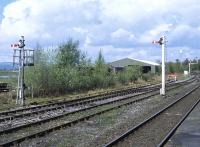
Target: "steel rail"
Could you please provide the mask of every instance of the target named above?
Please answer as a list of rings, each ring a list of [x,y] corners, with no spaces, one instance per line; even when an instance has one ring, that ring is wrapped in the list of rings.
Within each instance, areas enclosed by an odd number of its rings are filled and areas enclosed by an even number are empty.
[[[20,138],[16,139],[0,144],[0,146],[5,146],[16,145],[14,144],[19,143],[27,139],[43,136],[48,133],[59,129],[64,127],[71,126],[77,123],[88,119],[95,116],[100,115],[109,111],[119,108],[123,106],[129,105],[134,103],[137,102],[147,99],[155,95],[159,94],[159,92],[156,93],[149,96],[144,96],[146,97],[136,99],[129,102],[123,103],[124,104],[119,104],[110,108],[105,109],[99,112],[98,112],[91,114],[88,115],[77,119],[66,123],[64,123],[60,125],[52,127],[48,129],[42,130],[44,131],[39,131],[39,132],[28,135]],[[7,133],[9,133],[10,131],[12,132],[17,130],[7,130],[6,134]],[[27,126],[33,126],[35,122],[32,124]],[[91,108],[98,107],[96,106],[92,106]],[[122,101],[122,99],[118,99],[120,100],[116,100],[118,101]],[[48,117],[47,121],[51,120]],[[72,113],[76,113],[74,112],[69,112]],[[114,102],[110,102],[108,103],[112,103]],[[0,133],[3,134],[3,133],[4,132]],[[102,103],[101,105],[103,105]],[[22,128],[24,128],[23,126]]]
[[[166,136],[157,146],[157,147],[161,147],[165,145],[168,141],[174,134],[179,127],[184,121],[188,116],[194,109],[199,103],[200,101],[200,97],[197,102],[193,104],[193,105],[189,110],[183,117],[174,127],[175,128],[172,128],[168,134]]]
[[[123,103],[125,104],[120,104],[111,108],[106,109],[102,111],[92,114],[90,114],[86,116],[80,118],[72,121],[70,122],[64,123],[60,125],[52,127],[48,129],[31,134],[17,139],[9,141],[5,143],[0,144],[0,146],[8,146],[16,144],[14,143],[19,143],[27,139],[33,138],[35,137],[42,136],[48,133],[61,128],[68,126],[70,126],[79,122],[82,121],[86,120],[97,115],[99,115],[112,110],[119,108],[123,106],[132,104],[134,103],[148,98],[152,96],[147,96],[142,98],[140,98],[129,102]],[[12,132],[13,130],[8,131],[7,133],[11,131]],[[117,101],[121,101],[121,99],[120,99]],[[31,126],[34,124],[29,125]],[[154,94],[152,95],[157,95],[155,94]],[[109,103],[114,103],[112,102],[111,102]],[[93,106],[91,107],[96,107],[94,106]],[[71,113],[76,113],[74,112],[73,112]],[[101,105],[103,105],[102,103]],[[24,128],[23,126],[22,128]]]
[[[131,96],[132,95],[128,95],[122,98],[115,100],[111,100],[113,101],[103,103],[98,105],[92,106],[85,108],[77,110],[70,112],[68,112],[61,114],[51,117],[40,120],[26,124],[21,125],[19,126],[13,127],[6,129],[0,131],[0,135],[8,133],[19,130],[19,129],[28,127],[40,124],[51,121],[52,120],[58,119],[62,117],[66,117],[65,116],[73,114],[84,111],[94,108],[101,106],[107,105],[113,103],[123,101],[129,99],[133,99],[131,98],[135,97],[145,94],[143,93],[140,94]],[[142,100],[153,96],[157,94],[160,94],[158,93],[154,93],[156,94],[152,94],[148,96],[146,96],[138,100]],[[177,87],[169,87],[172,89],[167,89],[167,91],[173,89],[177,88],[181,86],[182,85],[178,84],[176,85],[172,85]],[[152,91],[147,92],[146,94],[148,93],[155,92],[157,92],[152,90]],[[134,101],[138,101],[137,99]]]
[[[108,98],[116,96],[119,96],[119,94],[122,94],[126,92],[128,93],[132,93],[145,92],[147,90],[151,89],[155,87],[157,87],[159,88],[161,84],[153,84],[151,85],[147,85],[139,87],[133,88],[129,88],[121,90],[112,91],[110,92],[97,95],[92,96],[88,96],[75,99],[71,100],[66,100],[49,104],[38,105],[36,106],[24,108],[16,109],[15,110],[3,111],[0,112],[0,116],[3,115],[14,114],[20,112],[27,111],[31,111],[43,108],[48,107],[59,105],[69,104],[74,102],[78,102],[91,99],[102,97],[106,97],[107,96]],[[193,80],[194,80],[195,77],[194,76],[189,79],[183,80],[185,81],[181,81],[175,82],[176,83],[180,83],[189,82]],[[168,83],[165,85],[170,85],[175,84],[173,83]]]
[[[120,136],[108,143],[102,146],[105,147],[110,147],[115,145],[126,138],[127,137],[131,134],[135,132],[136,131],[141,128],[152,120],[154,119],[165,111],[173,106],[177,103],[182,100],[187,96],[193,92],[200,87],[200,85],[198,85],[191,90],[182,96],[174,102],[171,103],[164,108],[159,111],[153,115],[146,119],[142,122],[136,126],[135,126],[124,133]]]
[[[40,131],[36,133],[31,134],[17,139],[13,140],[0,144],[0,146],[7,146],[16,145],[14,144],[19,143],[27,139],[38,137],[44,136],[46,134],[56,130],[60,129],[64,127],[68,127],[78,123],[80,122],[88,119],[95,116],[100,115],[107,112],[121,107],[127,105],[129,105],[136,102],[137,101],[132,101],[124,104],[118,105],[114,107],[106,109],[105,109],[102,111],[92,114],[90,114],[88,115],[77,119],[66,123],[60,124],[62,125],[55,126],[51,128],[44,130]]]
[[[29,112],[21,114],[18,114],[14,115],[1,118],[0,117],[0,122],[1,122],[5,121],[10,120],[10,121],[16,118],[20,118],[30,116],[35,114],[44,113],[50,111],[61,109],[68,107],[72,107],[74,106],[86,104],[94,102],[103,100],[108,99],[110,98],[104,97],[100,97],[102,98],[87,100],[81,101],[76,103],[68,104],[69,105],[65,104],[64,104],[60,106],[56,106],[47,108],[40,110]],[[157,90],[158,88],[157,87],[153,88],[150,88],[152,89],[146,92],[140,93],[132,96],[134,97],[150,93],[151,92],[153,91],[151,90]],[[175,86],[181,84],[183,83],[181,83],[177,83],[171,86]],[[122,96],[121,94],[118,96]]]
[[[81,99],[79,102],[79,99],[76,99],[76,101],[69,101],[61,103],[59,104],[61,105],[55,106],[58,104],[54,104],[54,106],[52,107],[47,107],[46,104],[44,108],[39,106],[39,108],[37,108],[42,110],[38,110],[35,108],[34,107],[32,111],[33,112],[29,112],[20,114],[16,114],[18,110],[16,110],[14,115],[4,117],[0,118],[0,122],[6,121],[9,120],[13,120],[15,118],[19,118],[27,116],[30,116],[34,114],[43,113],[49,111],[51,111],[61,109],[64,107],[69,107],[73,106],[86,104],[89,103],[103,100],[115,97],[116,95],[119,96],[126,95],[132,93],[137,93],[134,91],[126,93],[120,93],[113,96],[109,95],[107,95],[104,97],[95,98],[91,99]],[[140,93],[137,95],[145,94],[152,90],[156,90],[160,87],[156,87],[159,85],[155,85],[157,86],[150,87],[149,86],[147,90],[146,88],[146,92]],[[172,83],[168,84],[168,86],[175,85],[175,84],[179,84],[187,82],[190,82],[188,81],[184,81],[182,82]],[[15,111],[13,109],[12,111],[8,111],[8,113],[11,113]],[[25,107],[24,111],[28,110]],[[29,111],[33,108],[31,107],[30,109],[29,107]],[[20,112],[23,110],[19,110]],[[69,104],[67,103],[70,102]],[[3,113],[5,113],[4,111]]]
[[[10,133],[14,131],[16,131],[22,128],[24,128],[39,124],[47,122],[67,116],[73,114],[81,112],[95,108],[106,105],[118,102],[122,102],[121,101],[133,98],[135,96],[130,96],[123,98],[119,99],[104,103],[98,105],[92,106],[85,108],[77,110],[70,112],[65,113],[57,115],[58,116],[51,117],[44,119],[34,122],[26,124],[25,124],[11,128],[10,128],[3,130],[0,131],[0,135]],[[146,99],[147,98],[151,97],[157,94],[159,93],[157,93],[155,94],[153,94],[149,96],[144,97],[138,100],[139,99],[134,100],[135,102]]]
[[[84,97],[71,100],[62,101],[49,104],[38,105],[36,106],[24,108],[17,109],[13,110],[5,111],[0,112],[0,115],[6,115],[15,113],[20,112],[32,110],[36,109],[40,109],[45,107],[49,107],[62,104],[67,104],[75,102],[79,102],[82,101],[96,98],[101,97],[106,97],[104,96],[110,97],[119,96],[117,95],[122,94],[126,92],[128,93],[129,92],[136,93],[140,92],[144,92],[146,90],[151,89],[153,85],[146,85],[148,86],[143,86],[135,88],[130,88],[121,90],[121,91],[119,90],[106,93],[92,96],[88,96]],[[155,86],[160,86],[157,84],[155,84]]]
[[[63,109],[65,107],[71,107],[79,105],[82,105],[98,101],[101,101],[107,99],[116,97],[121,96],[127,95],[131,93],[124,94],[124,93],[122,94],[118,94],[118,96],[111,97],[107,97],[107,96],[94,99],[85,100],[72,103],[68,104],[62,104],[58,106],[51,107],[47,107],[46,109],[46,107],[43,109],[30,112],[23,113],[21,114],[17,114],[13,115],[0,118],[0,122],[6,121],[9,120],[13,120],[15,118],[19,118],[32,115],[34,114],[43,113],[49,111],[57,110],[59,109]],[[151,88],[152,89],[148,91],[144,92],[134,95],[132,96],[138,96],[149,93],[150,91],[151,93],[151,90],[157,90],[158,89],[157,87],[153,88],[155,89]]]

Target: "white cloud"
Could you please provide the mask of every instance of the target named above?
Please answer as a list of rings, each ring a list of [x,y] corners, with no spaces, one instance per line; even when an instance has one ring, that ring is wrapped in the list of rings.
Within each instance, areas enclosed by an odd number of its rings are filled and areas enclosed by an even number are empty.
[[[41,39],[47,39],[57,37],[59,34],[63,37],[69,33],[71,35],[74,31],[81,34],[80,30],[84,31],[84,27],[90,26],[92,24],[96,24],[98,21],[96,15],[99,15],[96,12],[96,2],[89,0],[80,1],[80,0],[66,2],[65,0],[50,1],[48,0],[29,0],[27,1],[23,0],[19,0],[10,4],[5,8],[4,13],[4,18],[1,24],[1,32],[8,36],[15,36],[23,34],[31,39],[36,39],[41,37]],[[77,28],[79,28],[79,33],[77,29]]]
[[[88,31],[89,30],[78,27],[73,27],[72,29],[77,32],[81,34],[86,34]]]
[[[168,32],[172,30],[173,25],[171,24],[161,24],[155,27],[150,30],[148,30],[141,35],[139,39],[139,42],[144,43],[149,43],[153,41],[154,40],[158,40],[159,38],[160,37],[167,34]]]
[[[131,33],[121,28],[119,28],[119,29],[112,33],[111,32],[111,37],[115,38],[119,38],[128,37],[132,34]]]
[[[50,0],[18,0],[11,3],[6,6],[3,13],[4,17],[1,22],[0,27],[0,43],[2,47],[10,46],[13,41],[17,41],[19,36],[24,35],[29,46],[32,47],[38,42],[44,46],[55,45],[66,40],[69,36],[80,41],[80,48],[85,49],[92,58],[98,53],[99,49],[106,47],[112,51],[105,51],[105,55],[108,60],[115,59],[118,57],[125,57],[129,56],[141,59],[149,58],[150,54],[155,61],[160,56],[160,52],[154,51],[157,47],[151,45],[151,40],[158,39],[165,31],[169,41],[168,44],[173,48],[181,48],[186,47],[191,50],[188,56],[193,56],[193,51],[197,51],[200,46],[200,42],[196,38],[200,38],[200,18],[199,14],[200,10],[200,0],[170,0],[119,0],[114,0],[110,1],[106,0]],[[177,58],[174,55],[173,58]]]

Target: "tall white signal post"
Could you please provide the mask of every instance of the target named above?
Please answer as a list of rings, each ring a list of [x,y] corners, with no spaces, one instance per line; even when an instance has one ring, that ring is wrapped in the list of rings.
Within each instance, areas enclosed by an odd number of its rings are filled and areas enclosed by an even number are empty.
[[[19,69],[18,74],[18,78],[17,93],[16,104],[23,106],[25,105],[25,99],[24,92],[26,85],[25,87],[24,76],[24,67],[27,66],[34,66],[34,50],[30,49],[25,49],[25,43],[24,36],[21,36],[21,38],[18,43],[19,44],[12,44],[11,47],[14,48],[13,62],[14,66],[16,64],[18,64]],[[18,58],[18,60],[17,61],[14,59]]]
[[[165,36],[162,36],[159,41],[153,41],[152,43],[161,45],[162,49],[162,88],[160,89],[160,93],[161,95],[165,95],[165,46],[166,40]]]

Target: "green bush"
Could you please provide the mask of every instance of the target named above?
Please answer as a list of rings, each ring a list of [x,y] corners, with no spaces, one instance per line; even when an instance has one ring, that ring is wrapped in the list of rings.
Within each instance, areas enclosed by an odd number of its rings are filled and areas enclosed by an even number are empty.
[[[122,71],[124,72],[121,72],[117,73],[117,75],[119,83],[123,84],[124,85],[128,84],[129,79],[128,78],[126,72]]]
[[[142,78],[144,81],[148,81],[152,79],[153,75],[154,74],[148,73],[144,73],[143,75],[142,73]]]
[[[86,58],[86,54],[83,54],[78,48],[78,41],[74,41],[70,38],[67,42],[54,49],[50,51],[45,51],[38,46],[35,52],[35,67],[27,67],[25,70],[25,81],[27,86],[32,86],[34,91],[34,96],[49,95],[60,95],[65,93],[72,92],[87,90],[91,90],[97,88],[104,88],[115,85],[119,83],[125,85],[131,82],[136,82],[140,76],[146,81],[150,79],[152,75],[148,74],[141,75],[139,67],[127,67],[124,71],[117,73],[110,72],[109,68],[105,62],[102,52],[100,51],[94,64],[91,63],[89,59]]]

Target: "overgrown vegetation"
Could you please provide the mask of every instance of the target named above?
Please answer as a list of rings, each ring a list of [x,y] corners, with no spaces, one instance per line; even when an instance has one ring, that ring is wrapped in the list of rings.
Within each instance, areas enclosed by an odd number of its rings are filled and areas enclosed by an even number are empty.
[[[79,49],[79,42],[71,39],[57,47],[49,49],[44,49],[38,44],[35,49],[35,53],[34,62],[35,66],[31,67],[25,67],[25,82],[27,87],[33,87],[34,97],[41,97],[36,99],[29,99],[29,102],[33,104],[42,103],[48,103],[49,99],[49,96],[52,96],[52,100],[57,101],[64,98],[63,94],[67,94],[69,99],[81,94],[84,95],[89,93],[90,95],[95,93],[102,92],[106,90],[112,90],[117,88],[121,88],[122,85],[131,86],[128,84],[143,84],[147,81],[156,81],[160,80],[161,67],[156,69],[158,75],[153,75],[150,73],[142,74],[139,66],[129,66],[124,70],[120,72],[114,73],[108,65],[104,59],[102,51],[100,50],[95,62],[91,62],[87,55]],[[168,73],[183,73],[184,70],[188,70],[188,66],[189,60],[187,59],[182,63],[178,60],[175,62],[168,62],[166,66]],[[14,98],[16,97],[16,90],[8,93],[2,93],[0,96],[0,100],[2,104],[0,110],[16,106]],[[10,84],[14,90],[17,86],[17,72],[13,71],[6,71],[2,70],[0,73],[0,82],[5,82]],[[191,71],[198,70],[200,69],[200,60],[197,64],[193,64],[191,67]],[[29,94],[25,97],[31,96],[31,95],[26,88],[25,94]],[[197,63],[197,60],[193,60],[192,63]],[[61,96],[55,98],[54,96]]]
[[[166,68],[167,66],[167,73],[181,73],[185,70],[188,71],[189,69],[188,70],[189,66],[189,62],[191,62],[187,59],[186,59],[182,62],[178,59],[177,58],[175,62],[171,62],[171,61],[167,63]],[[200,60],[197,60],[195,59],[191,61],[192,65],[191,66],[191,71],[193,71],[200,70]]]
[[[62,44],[56,48],[46,51],[44,51],[38,44],[35,51],[35,67],[29,67],[25,69],[25,82],[27,86],[32,86],[34,91],[34,96],[41,96],[52,95],[54,96],[64,94],[70,92],[77,92],[96,89],[97,88],[104,88],[121,84],[121,85],[125,85],[136,82],[141,79],[145,81],[151,80],[152,76],[150,73],[142,74],[139,67],[127,67],[124,71],[116,73],[112,72],[109,68],[105,61],[101,50],[93,64],[90,59],[87,58],[86,54],[79,50],[79,42],[69,39],[67,42]],[[175,63],[177,64],[171,63],[168,64],[168,71],[172,73],[177,72],[183,70],[178,61]]]
[[[139,66],[131,66],[120,72],[114,73],[106,63],[101,50],[100,49],[98,56],[93,64],[86,54],[79,50],[79,42],[70,39],[66,42],[57,47],[52,49],[45,50],[39,45],[36,46],[35,53],[35,66],[25,68],[25,80],[26,86],[33,87],[34,92],[34,96],[50,96],[48,95],[57,96],[70,92],[82,92],[90,90],[112,87],[119,85],[127,85],[130,83],[136,83],[141,80],[145,82],[151,80],[153,80],[152,77],[156,77],[150,73],[142,74]],[[184,71],[182,70],[188,70],[188,66],[189,60],[187,59],[182,63],[178,60],[175,62],[168,62],[166,66],[168,73],[179,73]],[[200,62],[197,64],[193,64],[191,67],[192,71],[200,69]],[[12,83],[15,83],[13,88],[16,87],[17,79],[16,72],[15,75],[12,79]],[[0,75],[5,75],[3,70]],[[198,62],[195,59],[193,62],[194,63]],[[4,79],[0,81],[4,82]],[[10,83],[10,81],[5,81]]]

